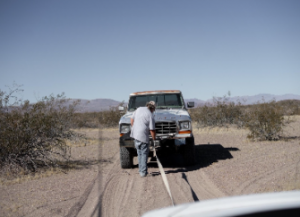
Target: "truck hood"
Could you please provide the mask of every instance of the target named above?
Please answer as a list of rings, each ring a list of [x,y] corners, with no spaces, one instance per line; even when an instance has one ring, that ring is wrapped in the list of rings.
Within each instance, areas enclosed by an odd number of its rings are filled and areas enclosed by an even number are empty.
[[[180,109],[157,109],[153,114],[156,122],[165,121],[178,121],[187,120],[191,121],[190,115],[189,114],[186,110]],[[119,123],[126,123],[130,124],[130,118],[132,117],[133,113],[134,112],[127,112],[126,114],[122,116]]]

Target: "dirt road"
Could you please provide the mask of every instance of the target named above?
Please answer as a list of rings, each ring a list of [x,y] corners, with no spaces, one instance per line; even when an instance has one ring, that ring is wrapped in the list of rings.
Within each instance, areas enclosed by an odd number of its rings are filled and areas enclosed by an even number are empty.
[[[149,158],[149,174],[147,178],[142,178],[139,176],[137,166],[133,169],[123,170],[120,167],[119,158],[116,154],[113,165],[109,168],[103,168],[103,174],[107,175],[101,181],[105,187],[101,189],[101,196],[95,195],[89,198],[86,202],[87,207],[83,207],[78,216],[99,216],[99,210],[102,216],[140,216],[145,212],[153,209],[160,208],[172,205],[171,201],[162,181],[156,162]],[[185,169],[187,168],[172,168],[166,167],[165,169],[169,180],[172,193],[176,204],[184,203],[206,199],[224,196],[224,193],[217,188],[204,172],[199,171],[195,168]],[[95,199],[101,202],[99,207],[99,203],[95,203]],[[88,211],[93,211],[92,215],[88,214]]]
[[[169,181],[171,190],[175,203],[179,204],[227,196],[257,193],[300,189],[300,145],[299,140],[291,140],[275,142],[251,142],[246,140],[247,131],[232,128],[228,129],[221,128],[217,129],[194,130],[198,160],[197,165],[190,167],[183,167],[183,160],[179,153],[166,154],[162,153],[160,157]],[[113,157],[112,164],[105,166],[101,169],[102,176],[98,186],[98,194],[95,194],[87,199],[85,204],[77,216],[100,216],[139,216],[148,211],[172,205],[171,201],[162,181],[155,159],[150,157],[148,162],[149,170],[149,175],[145,178],[141,178],[138,173],[137,162],[135,157],[135,168],[124,170],[120,168],[119,155],[118,151]],[[293,136],[297,131],[297,124],[295,123],[289,127],[289,131]],[[104,158],[108,146],[104,144],[102,152]]]
[[[99,138],[89,143],[73,147],[72,152],[74,159],[74,168],[65,173],[55,173],[48,176],[35,179],[24,180],[18,183],[4,184],[0,186],[1,195],[0,202],[0,216],[103,216],[116,217],[140,216],[144,213],[151,210],[171,206],[171,201],[164,185],[154,158],[149,158],[148,164],[149,168],[149,175],[145,178],[141,178],[138,173],[136,157],[134,160],[135,168],[122,170],[119,163],[118,129],[106,129],[101,131],[95,130],[86,130],[91,138]],[[169,155],[161,154],[160,159],[165,169],[175,203],[179,204],[234,195],[293,190],[300,189],[300,139],[290,139],[278,141],[251,142],[246,139],[247,131],[233,128],[218,128],[206,129],[194,129],[197,157],[197,165],[190,167],[184,167],[182,157],[176,152]],[[287,137],[299,136],[300,130],[300,117],[296,117],[295,121],[284,130]]]

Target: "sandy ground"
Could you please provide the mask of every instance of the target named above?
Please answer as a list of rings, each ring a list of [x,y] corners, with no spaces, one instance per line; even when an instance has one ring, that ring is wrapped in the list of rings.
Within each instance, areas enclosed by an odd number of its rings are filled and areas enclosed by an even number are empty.
[[[138,173],[136,157],[134,161],[135,167],[131,169],[121,169],[119,160],[118,129],[94,130],[83,130],[91,139],[83,143],[71,144],[73,157],[72,168],[63,172],[57,171],[52,171],[38,175],[8,182],[2,182],[0,188],[0,216],[106,216],[110,217],[129,216],[139,216],[148,211],[172,205],[168,194],[164,187],[163,182],[154,158],[149,158],[149,175],[145,178],[141,178]],[[165,169],[175,203],[179,204],[221,197],[267,192],[284,191],[300,189],[300,139],[291,139],[269,142],[252,142],[245,139],[248,131],[232,128],[194,129],[197,157],[197,165],[190,167],[184,167],[181,155],[175,152],[168,155],[161,153],[160,158]],[[284,133],[286,137],[300,136],[300,117],[294,117],[294,121],[286,127]]]

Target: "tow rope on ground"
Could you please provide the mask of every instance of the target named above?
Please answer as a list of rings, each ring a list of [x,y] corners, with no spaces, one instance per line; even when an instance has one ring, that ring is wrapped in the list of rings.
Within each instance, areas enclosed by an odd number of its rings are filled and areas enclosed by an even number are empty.
[[[157,156],[155,147],[153,147],[155,156],[156,156],[157,163],[159,168],[159,170],[161,174],[164,184],[171,199],[173,207],[175,205],[171,192],[167,178],[162,166],[160,162],[158,157]]]

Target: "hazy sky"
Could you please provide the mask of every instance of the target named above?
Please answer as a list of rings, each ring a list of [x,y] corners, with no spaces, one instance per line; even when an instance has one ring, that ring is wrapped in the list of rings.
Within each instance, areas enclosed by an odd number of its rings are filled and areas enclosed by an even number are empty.
[[[45,1],[37,0],[1,0],[0,5],[0,89],[6,90],[6,85],[11,86],[14,82],[23,86],[23,98],[33,101],[47,95],[65,92],[67,97],[85,99],[108,98],[127,101],[129,93],[144,90],[181,89],[185,98],[196,98],[205,100],[215,96],[222,96],[230,91],[233,96],[253,95],[263,93],[280,95],[285,94],[300,94],[300,0],[242,0],[219,1],[213,0],[152,0],[147,1],[135,0],[106,1],[50,0]]]

